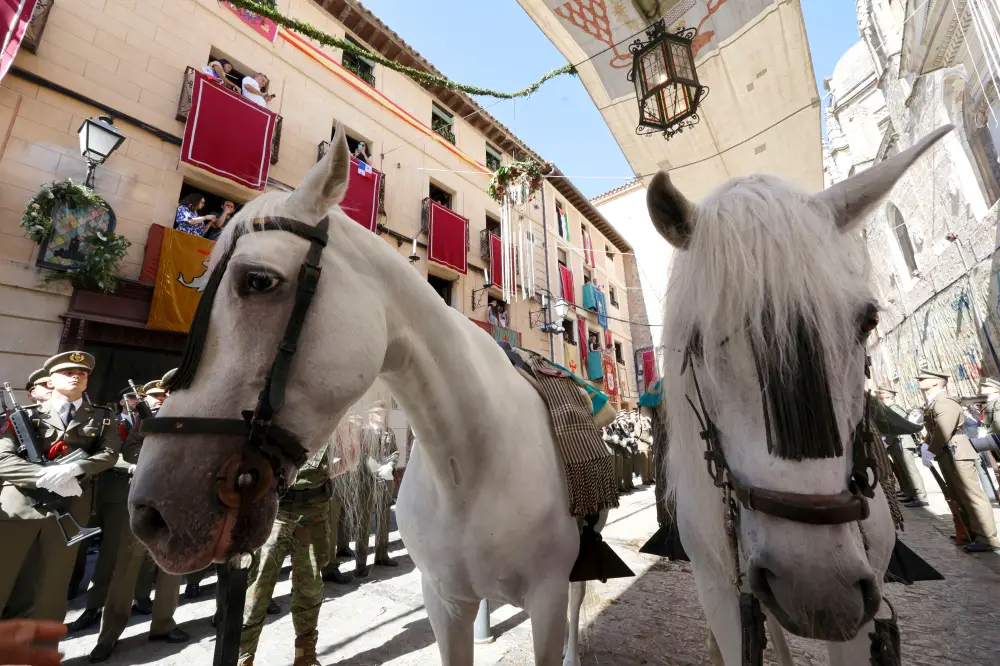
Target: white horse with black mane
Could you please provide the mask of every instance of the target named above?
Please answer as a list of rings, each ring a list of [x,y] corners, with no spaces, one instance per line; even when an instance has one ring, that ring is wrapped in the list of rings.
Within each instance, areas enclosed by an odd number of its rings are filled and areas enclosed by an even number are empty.
[[[347,217],[339,207],[348,185],[350,163],[344,131],[339,127],[330,152],[308,173],[294,193],[267,193],[248,203],[226,228],[211,255],[211,274],[172,393],[157,416],[143,425],[146,439],[130,494],[131,527],[163,569],[175,573],[192,572],[263,545],[277,511],[278,487],[293,478],[297,463],[322,446],[350,406],[381,376],[404,409],[420,443],[414,450],[396,504],[397,521],[409,554],[421,572],[425,607],[445,666],[472,666],[473,625],[480,599],[499,600],[525,609],[530,617],[536,665],[562,664],[571,574],[581,545],[578,521],[570,513],[567,476],[546,402],[515,369],[496,341],[447,304],[391,246]],[[578,665],[578,619],[584,584],[575,582],[565,664]]]
[[[649,212],[656,228],[676,249],[664,323],[664,401],[669,430],[668,474],[681,538],[694,570],[699,596],[711,629],[710,651],[715,665],[758,664],[763,624],[758,603],[763,606],[781,664],[792,663],[780,627],[800,636],[827,641],[832,666],[869,664],[873,621],[881,606],[883,580],[894,544],[894,526],[883,489],[871,481],[870,432],[865,406],[866,335],[877,323],[875,300],[868,282],[866,257],[852,232],[915,159],[951,128],[936,131],[912,148],[817,195],[809,195],[776,178],[767,176],[740,177],[723,185],[697,206],[686,201],[663,172],[654,177],[648,190]]]

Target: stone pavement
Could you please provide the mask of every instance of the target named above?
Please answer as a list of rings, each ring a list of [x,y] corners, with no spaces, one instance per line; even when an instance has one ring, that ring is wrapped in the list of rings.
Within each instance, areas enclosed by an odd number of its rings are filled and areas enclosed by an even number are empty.
[[[656,527],[651,487],[623,497],[622,506],[612,514],[604,536],[635,572],[637,577],[592,585],[584,609],[586,666],[688,665],[708,663],[705,650],[707,631],[688,564],[662,561],[636,552]],[[887,594],[899,613],[905,664],[916,666],[951,664],[994,666],[1000,663],[1000,556],[993,554],[972,556],[957,551],[948,538],[951,520],[940,494],[932,492],[930,511],[905,509],[907,522],[903,540],[946,576],[946,580],[909,587],[890,585]],[[374,568],[372,576],[360,585],[338,586],[328,583],[321,618],[319,652],[323,665],[352,666],[408,666],[441,664],[422,604],[419,575],[406,555],[397,531],[392,533],[391,553],[402,565],[396,569]],[[214,610],[214,585],[210,577],[200,600],[181,604],[176,619],[194,637],[188,645],[172,646],[147,643],[148,618],[134,618],[108,665],[207,666],[211,663],[215,637],[209,621]],[[523,610],[501,605],[492,612],[494,643],[476,647],[476,666],[532,666],[530,623]],[[287,568],[274,596],[284,611],[270,620],[263,633],[256,663],[266,666],[292,663],[293,633],[288,609],[290,590]],[[64,642],[67,666],[82,666],[96,639],[96,630]],[[797,664],[827,664],[826,653],[815,642],[792,639]],[[68,620],[79,614],[80,598]],[[343,563],[342,571],[352,571],[354,563]],[[928,490],[937,489],[928,473]]]

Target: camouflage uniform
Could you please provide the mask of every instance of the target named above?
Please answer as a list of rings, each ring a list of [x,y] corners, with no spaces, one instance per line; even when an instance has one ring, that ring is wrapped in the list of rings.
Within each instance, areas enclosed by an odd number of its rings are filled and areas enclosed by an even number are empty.
[[[278,513],[269,538],[261,549],[257,573],[248,590],[240,642],[240,665],[245,666],[252,664],[273,591],[286,555],[291,551],[292,617],[296,637],[294,666],[312,666],[317,664],[316,651],[318,617],[323,597],[321,570],[330,560],[329,537],[332,483],[329,477],[329,450],[325,446],[300,470],[296,481],[289,492],[280,500]]]

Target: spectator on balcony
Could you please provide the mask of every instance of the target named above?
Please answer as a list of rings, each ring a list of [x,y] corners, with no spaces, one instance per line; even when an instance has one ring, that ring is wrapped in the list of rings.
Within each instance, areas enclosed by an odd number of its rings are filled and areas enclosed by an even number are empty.
[[[361,163],[368,164],[371,158],[367,151],[367,147],[365,142],[359,141],[352,155],[355,158]]]
[[[490,301],[488,308],[488,320],[491,325],[499,325],[498,309],[498,305],[496,301]]]
[[[176,211],[174,228],[183,232],[203,237],[210,225],[216,221],[216,215],[198,215],[206,203],[203,195],[195,192],[188,195],[182,199]]]
[[[227,200],[223,202],[222,211],[214,214],[216,218],[205,230],[204,237],[213,241],[217,240],[228,220],[231,219],[235,211],[236,206],[233,201]]]
[[[499,325],[504,328],[509,328],[508,324],[509,322],[506,303],[500,302],[497,309],[497,314]]]
[[[265,108],[268,102],[276,96],[272,94],[267,94],[267,89],[269,84],[269,80],[265,74],[259,72],[253,77],[244,77],[242,84],[242,93],[244,97]]]
[[[233,71],[233,66],[228,60],[220,58],[221,59],[211,61],[201,69],[202,73],[238,93],[237,87],[228,79],[227,75]]]
[[[601,351],[600,342],[598,334],[591,332],[588,337],[589,338],[588,349],[590,351]]]

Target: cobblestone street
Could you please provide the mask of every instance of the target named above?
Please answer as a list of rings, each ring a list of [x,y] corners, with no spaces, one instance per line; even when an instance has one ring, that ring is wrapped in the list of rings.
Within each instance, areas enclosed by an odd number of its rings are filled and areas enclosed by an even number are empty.
[[[705,649],[707,633],[689,567],[638,554],[637,550],[656,528],[652,487],[624,496],[621,507],[612,514],[604,535],[636,573],[636,578],[591,585],[585,609],[585,663],[589,666],[681,665],[708,664]],[[948,539],[951,522],[940,493],[932,494],[930,511],[904,509],[907,521],[903,540],[946,576],[946,580],[909,587],[893,584],[887,592],[899,615],[905,664],[924,666],[947,664],[994,666],[1000,662],[1000,643],[995,638],[1000,619],[995,597],[1000,590],[1000,556],[993,554],[973,556],[958,552]],[[401,562],[399,569],[374,568],[372,577],[362,584],[347,586],[326,585],[327,599],[322,609],[319,652],[322,663],[341,666],[432,665],[440,662],[420,595],[419,573],[407,557],[397,532],[392,532],[391,554]],[[209,621],[214,609],[214,579],[207,579],[201,599],[181,604],[177,617],[181,627],[192,634],[192,642],[181,647],[147,643],[148,618],[134,618],[109,665],[154,664],[161,666],[196,666],[211,663],[215,637]],[[493,643],[476,647],[476,665],[533,665],[530,624],[524,611],[502,605],[492,612]],[[293,657],[293,631],[288,610],[290,587],[286,572],[275,593],[283,611],[265,627],[256,663],[265,665],[290,664]],[[66,641],[67,666],[81,666],[96,641],[96,630]],[[814,643],[795,639],[791,642],[799,664],[827,664],[826,654]],[[82,597],[75,604],[69,620],[79,613]],[[343,563],[342,571],[351,571],[354,563]],[[928,474],[927,488],[936,488]]]

